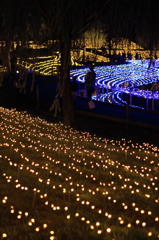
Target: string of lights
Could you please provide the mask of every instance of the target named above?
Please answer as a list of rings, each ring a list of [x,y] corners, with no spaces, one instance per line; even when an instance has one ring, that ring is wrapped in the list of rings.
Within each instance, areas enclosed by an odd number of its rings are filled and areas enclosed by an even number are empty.
[[[147,90],[142,90],[138,88],[142,86],[158,82],[159,72],[159,61],[155,59],[155,64],[150,64],[150,60],[133,60],[125,62],[127,64],[108,66],[95,67],[94,69],[96,73],[96,93],[98,89],[102,89],[101,94],[97,94],[92,98],[99,101],[109,101],[110,103],[114,103],[122,105],[127,104],[122,98],[122,93],[131,94],[131,96],[141,97],[147,99],[152,99],[157,100],[159,99],[159,95],[158,91],[154,92]],[[77,81],[84,83],[84,75],[88,72],[88,68],[79,69],[71,70],[71,77],[77,76]],[[134,107],[141,108],[140,106],[132,105]],[[111,94],[111,101],[110,99]],[[112,92],[110,93],[107,92]]]

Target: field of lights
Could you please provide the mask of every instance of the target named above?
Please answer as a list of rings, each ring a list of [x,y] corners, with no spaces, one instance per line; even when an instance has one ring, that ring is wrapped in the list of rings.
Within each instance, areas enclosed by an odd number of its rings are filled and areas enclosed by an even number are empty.
[[[159,96],[158,92],[154,92],[146,90],[139,89],[140,86],[151,84],[158,81],[159,73],[159,61],[155,59],[154,66],[152,63],[150,66],[150,60],[133,60],[131,61],[127,61],[127,64],[107,66],[95,67],[94,69],[96,73],[96,94],[93,99],[101,101],[106,101],[110,103],[113,103],[121,105],[126,105],[126,101],[124,101],[122,97],[122,93],[126,93],[132,96],[143,97],[141,98],[158,100]],[[71,77],[77,76],[77,82],[84,82],[84,77],[86,73],[89,69],[87,67],[82,69],[71,70]],[[136,105],[132,105],[132,107],[135,107],[140,108]]]
[[[0,108],[0,166],[0,212],[1,220],[0,229],[1,239],[13,240],[18,239],[28,240],[33,239],[44,240],[75,240],[87,239],[96,240],[119,240],[123,239],[136,240],[154,240],[159,239],[159,196],[158,191],[159,181],[158,177],[159,165],[159,147],[146,142],[142,143],[135,143],[130,140],[126,141],[125,139],[117,140],[104,138],[100,138],[95,135],[90,135],[89,132],[80,132],[75,130],[60,123],[56,124],[50,123],[38,117],[32,117],[26,112],[19,112],[14,109],[10,110],[4,108]],[[82,80],[82,75],[78,78]],[[134,84],[132,80],[129,84]],[[100,70],[97,77],[99,78]]]

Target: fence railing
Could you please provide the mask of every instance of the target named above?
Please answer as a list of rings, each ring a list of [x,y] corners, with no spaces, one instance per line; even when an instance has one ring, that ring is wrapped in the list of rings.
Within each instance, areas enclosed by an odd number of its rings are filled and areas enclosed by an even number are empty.
[[[159,91],[141,90],[140,90],[136,88],[132,88],[112,87],[114,88],[105,87],[105,85],[102,86],[96,85],[95,91],[93,95],[92,99],[97,101],[110,103],[111,104],[115,104],[123,106],[126,106],[128,103],[130,107],[154,111],[159,111]],[[77,96],[87,97],[87,92],[84,84],[79,83],[78,87]]]

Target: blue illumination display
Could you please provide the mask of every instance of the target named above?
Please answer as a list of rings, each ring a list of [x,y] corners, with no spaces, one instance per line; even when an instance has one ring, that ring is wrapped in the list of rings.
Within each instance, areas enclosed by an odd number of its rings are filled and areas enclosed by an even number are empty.
[[[99,101],[106,101],[110,103],[120,104],[121,105],[125,105],[127,101],[124,101],[122,97],[123,93],[130,94],[132,96],[141,97],[147,99],[159,99],[159,95],[158,92],[153,92],[149,90],[143,90],[139,89],[139,87],[153,83],[159,81],[159,60],[155,60],[155,66],[150,64],[150,60],[149,59],[145,60],[130,60],[125,63],[127,64],[107,66],[95,67],[94,69],[96,73],[96,95],[92,98]],[[88,72],[88,68],[79,69],[71,70],[70,74],[72,79],[73,76],[77,76],[77,81],[83,83],[85,74]],[[143,108],[141,107],[132,105],[132,107]]]

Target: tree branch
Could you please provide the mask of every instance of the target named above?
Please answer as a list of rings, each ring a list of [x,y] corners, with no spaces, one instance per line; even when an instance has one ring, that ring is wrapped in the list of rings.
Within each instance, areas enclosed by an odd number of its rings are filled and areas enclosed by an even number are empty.
[[[103,7],[103,4],[100,10],[96,16],[92,17],[93,18],[89,20],[82,29],[81,28],[77,34],[79,36],[85,33],[90,27],[90,26],[94,25],[93,24],[99,17],[102,13],[102,12],[105,8],[106,6],[110,1],[111,0],[107,0],[104,5]]]
[[[30,0],[39,10],[46,20],[47,22],[49,20],[46,13],[44,12],[42,8],[36,0]]]

